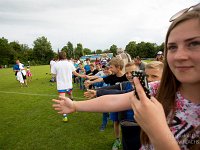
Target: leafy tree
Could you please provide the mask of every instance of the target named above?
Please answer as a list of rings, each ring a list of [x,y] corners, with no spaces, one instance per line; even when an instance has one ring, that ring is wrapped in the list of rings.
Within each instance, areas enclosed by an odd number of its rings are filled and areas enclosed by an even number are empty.
[[[102,54],[103,52],[103,51],[99,49],[100,50],[96,50],[96,54]]]
[[[84,55],[90,55],[92,52],[90,49],[86,48],[84,48],[83,51]]]
[[[15,51],[18,53],[21,53],[22,51],[21,47],[18,41],[12,41],[14,42],[10,42],[10,45],[13,49]]]
[[[18,59],[24,63],[25,62],[27,62],[27,56],[24,55],[29,48],[27,49],[25,48],[28,48],[24,46],[25,44],[24,45],[19,43],[18,41],[12,41],[14,42],[10,42],[10,48],[11,46],[13,53],[14,51],[14,57],[13,55],[14,59]]]
[[[53,59],[54,53],[52,49],[51,44],[47,39],[47,38],[43,36],[38,38],[33,42],[33,53],[34,59],[40,63],[41,64],[48,64],[51,59],[52,57]]]
[[[5,65],[14,64],[15,60],[14,56],[15,56],[16,53],[15,52],[12,48],[8,42],[8,40],[3,37],[1,38],[0,39],[0,65]]]
[[[110,48],[110,52],[114,54],[112,55],[115,56],[117,55],[117,46],[113,44]]]
[[[75,57],[74,56],[74,51],[73,44],[70,42],[67,43],[68,52],[68,56],[71,58]]]
[[[62,48],[61,51],[65,51],[67,56],[67,59],[73,58],[74,56],[74,51],[73,44],[70,42],[68,42],[67,45]]]
[[[81,43],[78,43],[76,48],[75,51],[75,58],[77,59],[84,55],[83,51],[83,47]]]
[[[108,49],[106,49],[102,52],[105,53],[110,53],[110,50]]]
[[[156,44],[147,42],[148,43],[142,42],[141,42],[137,44],[137,48],[138,54],[141,58],[151,58],[155,57],[156,49]]]
[[[125,49],[128,54],[130,54],[131,57],[134,58],[138,55],[137,46],[136,42],[134,41],[132,41],[128,43],[128,46],[127,44]]]
[[[32,49],[27,46],[29,45],[24,44],[20,44],[21,52],[22,57],[21,58],[20,60],[23,60],[24,64],[26,62],[27,64],[28,61],[32,61],[34,59],[33,54],[33,50]]]

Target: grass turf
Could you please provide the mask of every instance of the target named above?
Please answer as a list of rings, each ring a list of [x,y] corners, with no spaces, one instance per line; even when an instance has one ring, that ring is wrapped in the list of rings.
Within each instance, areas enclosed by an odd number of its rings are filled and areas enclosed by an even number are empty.
[[[99,132],[99,126],[101,125],[102,113],[75,113],[68,116],[70,122],[64,123],[62,121],[62,117],[52,109],[52,103],[51,99],[57,97],[56,84],[54,83],[50,83],[49,66],[37,66],[35,67],[31,67],[31,71],[33,75],[32,82],[28,85],[30,86],[21,88],[15,78],[14,73],[11,68],[3,69],[0,70],[0,150],[41,150],[56,150],[54,149],[63,150],[107,150],[111,149],[114,138],[114,134],[112,122],[110,120],[105,132]],[[78,100],[83,100],[83,91],[80,91],[76,85],[75,86],[73,92],[74,97]]]

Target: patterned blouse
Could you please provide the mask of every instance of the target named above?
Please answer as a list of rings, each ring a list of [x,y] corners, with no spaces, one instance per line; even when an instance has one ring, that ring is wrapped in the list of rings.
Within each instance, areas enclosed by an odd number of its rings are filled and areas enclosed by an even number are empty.
[[[176,94],[176,102],[175,113],[172,121],[171,124],[169,124],[170,129],[174,135],[175,138],[179,145],[182,150],[186,150],[190,149],[191,146],[195,144],[200,144],[200,139],[199,141],[200,133],[200,104],[196,104],[191,102],[191,101],[186,99],[181,95],[180,91],[177,91]],[[150,83],[149,84],[152,97],[153,95],[154,97],[157,93],[160,82],[152,82]],[[172,113],[168,115],[167,119],[168,123],[172,115]],[[143,150],[148,149],[147,147],[143,145],[141,148]],[[154,149],[152,145],[150,145],[149,149]]]

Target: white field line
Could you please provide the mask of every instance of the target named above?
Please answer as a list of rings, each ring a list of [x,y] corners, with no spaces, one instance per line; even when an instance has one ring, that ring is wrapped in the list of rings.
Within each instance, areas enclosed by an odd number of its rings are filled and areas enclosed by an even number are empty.
[[[53,97],[58,97],[58,95],[48,94],[41,94],[29,93],[15,92],[1,91],[0,92],[0,93],[9,94],[18,94],[25,95],[36,96],[40,96]],[[87,98],[73,97],[75,99],[85,99]]]

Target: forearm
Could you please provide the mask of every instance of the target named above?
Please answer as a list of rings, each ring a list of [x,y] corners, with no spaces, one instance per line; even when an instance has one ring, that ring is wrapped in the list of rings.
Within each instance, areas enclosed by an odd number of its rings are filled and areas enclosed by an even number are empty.
[[[90,84],[93,84],[99,82],[103,82],[103,78],[98,78],[98,79],[91,81],[90,80]]]
[[[90,76],[89,78],[90,80],[94,80],[100,78],[97,76]]]
[[[84,75],[82,75],[78,73],[75,71],[73,71],[73,74],[76,76],[83,78],[86,76]]]
[[[76,111],[87,112],[116,112],[126,110],[131,108],[130,99],[129,99],[132,92],[129,93],[116,95],[107,95],[95,98],[90,100],[82,101],[76,101],[74,102],[76,109]]]

